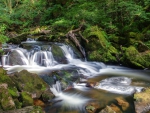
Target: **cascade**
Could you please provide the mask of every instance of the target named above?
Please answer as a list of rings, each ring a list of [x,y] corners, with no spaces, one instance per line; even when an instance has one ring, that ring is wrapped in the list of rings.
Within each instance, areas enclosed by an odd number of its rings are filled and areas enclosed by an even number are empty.
[[[51,101],[58,102],[56,106],[61,104],[70,109],[74,108],[79,109],[82,113],[86,113],[85,108],[85,104],[92,100],[92,101],[102,96],[108,101],[112,101],[113,97],[109,100],[106,91],[111,93],[111,95],[119,94],[124,95],[131,95],[136,92],[141,92],[145,86],[137,86],[132,84],[137,76],[138,79],[144,78],[144,80],[149,80],[149,76],[145,75],[139,71],[135,70],[134,71],[130,69],[125,67],[117,66],[106,65],[101,62],[96,62],[86,61],[80,58],[74,50],[68,45],[60,43],[39,42],[37,41],[28,39],[26,42],[22,42],[23,48],[15,46],[3,49],[9,52],[1,57],[1,63],[0,63],[7,72],[9,74],[16,72],[19,72],[24,69],[32,73],[38,74],[41,78],[46,79],[50,86],[50,89],[56,97]],[[54,71],[68,71],[71,70],[76,70],[77,74],[79,77],[79,81],[71,82],[71,88],[65,89],[65,91],[62,90],[62,81],[56,81],[53,83],[49,83],[51,82],[47,80],[53,79],[52,77],[48,79],[44,76],[48,75]],[[88,80],[93,79],[96,85],[91,88],[87,87]],[[60,63],[60,59],[65,61]],[[72,74],[68,76],[72,76]],[[94,94],[98,94],[98,96]]]

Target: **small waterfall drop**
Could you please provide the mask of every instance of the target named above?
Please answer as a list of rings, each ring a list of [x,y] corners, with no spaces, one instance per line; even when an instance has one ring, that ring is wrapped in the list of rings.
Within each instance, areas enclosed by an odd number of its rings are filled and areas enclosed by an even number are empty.
[[[77,58],[72,48],[68,45],[55,43],[51,44],[49,43],[45,43],[37,42],[32,40],[28,40],[28,41],[21,43],[23,44],[30,49],[17,48],[13,48],[8,56],[7,62],[8,60],[9,62],[7,66],[4,66],[6,70],[9,70],[8,73],[11,73],[15,71],[16,70],[20,71],[25,68],[26,69],[29,71],[34,72],[36,71],[37,75],[39,72],[37,71],[37,67],[41,67],[42,69],[39,70],[40,72],[41,73],[48,69],[51,70],[55,69],[56,70],[61,68],[62,69],[75,67],[78,71],[80,74],[84,74],[85,76],[89,76],[94,75],[99,73],[101,68],[106,68],[106,66],[102,63],[94,62],[82,61],[81,59]],[[53,55],[51,48],[52,44],[53,45],[60,47],[65,57],[68,62],[63,64],[56,61]],[[6,64],[6,60],[3,58],[2,60],[3,64]],[[16,65],[20,65],[23,67],[16,67]],[[32,70],[31,68],[28,68],[32,66]],[[15,67],[15,68],[13,67],[14,65]],[[35,67],[35,68],[33,67],[34,65]],[[46,68],[43,67],[48,67]]]
[[[61,85],[59,81],[56,81],[56,84],[53,84],[51,88],[50,86],[50,89],[55,96],[59,96],[60,94],[61,92],[62,94]]]

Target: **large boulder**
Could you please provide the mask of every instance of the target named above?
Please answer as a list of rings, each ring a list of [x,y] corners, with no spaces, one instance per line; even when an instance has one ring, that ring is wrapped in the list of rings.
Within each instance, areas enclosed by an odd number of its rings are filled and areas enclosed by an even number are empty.
[[[27,72],[29,71],[23,70],[21,72],[13,74],[15,75],[10,77],[12,78],[12,79],[15,83],[19,91],[20,89],[20,92],[24,92],[22,91],[29,92],[32,96],[34,98],[39,98],[43,92],[49,89],[48,83],[47,85],[46,83],[42,78],[41,79],[38,75],[34,74]]]
[[[118,60],[116,56],[118,55],[118,52],[116,48],[114,47],[108,42],[106,33],[100,28],[99,28],[96,26],[92,26],[91,28],[87,28],[84,32],[84,37],[86,37],[86,39],[90,42],[86,43],[85,42],[85,47],[88,54],[88,59],[91,60],[95,61],[99,61],[107,63],[113,63],[111,62],[115,63],[119,61]]]
[[[51,50],[55,59],[58,63],[63,63],[61,64],[67,63],[67,60],[62,50],[59,46],[56,45],[52,45]]]
[[[122,58],[121,59],[122,63],[128,66],[138,68],[149,68],[150,66],[150,59],[149,61],[150,52],[148,51],[147,51],[140,53],[134,46],[130,46],[130,47],[124,49],[124,53]]]

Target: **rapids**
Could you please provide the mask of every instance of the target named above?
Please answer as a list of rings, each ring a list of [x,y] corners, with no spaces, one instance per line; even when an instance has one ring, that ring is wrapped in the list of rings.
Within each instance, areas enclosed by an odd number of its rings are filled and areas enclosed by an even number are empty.
[[[93,101],[97,101],[101,102],[101,108],[105,107],[108,104],[116,97],[120,95],[127,98],[131,98],[135,92],[139,92],[146,87],[150,87],[150,76],[149,78],[150,70],[136,70],[121,66],[107,65],[101,62],[95,62],[87,61],[83,58],[81,56],[74,48],[68,45],[60,43],[40,42],[32,40],[27,40],[26,42],[22,42],[21,47],[8,45],[7,47],[3,48],[6,53],[5,55],[1,56],[1,66],[6,70],[9,75],[15,72],[19,72],[24,69],[32,73],[36,73],[40,76],[45,76],[54,71],[58,71],[60,72],[64,70],[76,70],[77,74],[81,79],[78,81],[70,82],[70,83],[71,89],[67,88],[62,90],[61,82],[57,80],[55,84],[49,84],[51,90],[56,97],[49,101],[54,103],[52,107],[47,106],[45,109],[46,113],[50,111],[61,112],[70,111],[74,110],[82,113],[86,113],[85,107],[87,103]],[[131,104],[128,113],[134,113],[133,102],[129,99],[129,101]],[[87,82],[93,82],[97,84],[92,87],[87,87]],[[47,78],[41,77],[46,80],[46,82],[49,83],[48,80]],[[58,78],[55,75],[53,78],[54,79]],[[72,72],[72,76],[74,76]],[[58,110],[57,108],[61,108]]]

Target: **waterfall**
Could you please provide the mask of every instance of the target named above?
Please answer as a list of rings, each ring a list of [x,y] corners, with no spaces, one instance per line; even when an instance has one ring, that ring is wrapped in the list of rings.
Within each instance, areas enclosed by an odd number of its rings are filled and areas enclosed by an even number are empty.
[[[7,71],[8,70],[9,70],[8,73],[12,73],[16,71],[14,70],[20,71],[24,69],[26,69],[31,72],[41,73],[46,71],[49,72],[53,70],[66,69],[68,69],[74,67],[74,69],[77,69],[79,73],[84,75],[87,76],[91,76],[99,73],[101,68],[106,68],[105,64],[98,62],[93,62],[83,61],[80,59],[75,57],[77,56],[76,54],[70,46],[68,45],[57,43],[52,43],[54,44],[47,43],[37,42],[33,40],[28,40],[28,41],[21,43],[26,45],[24,46],[28,48],[26,49],[17,47],[12,49],[8,56],[2,58],[2,63]],[[66,60],[63,58],[65,57],[68,63],[63,63],[63,64],[56,60],[55,59],[52,52],[51,48],[53,45],[58,46],[61,50],[64,55],[65,56],[59,56],[59,58],[56,58],[59,60],[60,57],[62,57],[61,60]],[[40,66],[42,68],[38,70],[37,70]],[[54,52],[58,52],[60,51],[56,51]],[[7,65],[6,67],[6,63],[7,61]],[[4,59],[8,58],[7,59],[7,60]],[[9,64],[8,62],[9,60]],[[18,64],[18,68],[17,66]],[[47,68],[44,68],[45,67]]]
[[[2,55],[1,59],[2,61],[1,60],[2,64],[1,62],[2,66],[5,66],[7,63],[7,59],[8,55]]]
[[[64,54],[66,57],[68,61],[72,61],[74,59],[74,55],[73,51],[70,47],[66,45],[63,45],[59,47],[63,48],[62,49],[64,53]]]
[[[52,53],[49,51],[37,51],[39,52],[35,52],[33,55],[32,54],[30,58],[28,58],[30,62],[30,65],[34,65],[47,66],[52,66],[56,64],[57,63],[53,57]]]
[[[59,96],[60,93],[62,93],[61,86],[60,82],[58,81],[57,80],[55,85],[54,83],[51,88],[50,86],[50,89],[55,96]]]

